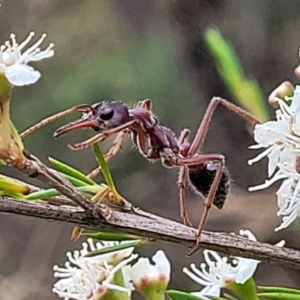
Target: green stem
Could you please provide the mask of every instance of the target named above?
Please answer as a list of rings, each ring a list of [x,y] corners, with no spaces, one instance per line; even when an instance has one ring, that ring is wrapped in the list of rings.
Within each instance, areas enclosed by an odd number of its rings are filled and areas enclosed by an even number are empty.
[[[10,99],[9,94],[1,97],[0,98],[0,155],[5,159],[7,159],[9,155],[10,146],[11,140],[10,119]]]
[[[12,122],[11,120],[10,123],[10,128],[11,134],[19,148],[22,150],[24,149],[24,146],[21,138],[16,128]]]

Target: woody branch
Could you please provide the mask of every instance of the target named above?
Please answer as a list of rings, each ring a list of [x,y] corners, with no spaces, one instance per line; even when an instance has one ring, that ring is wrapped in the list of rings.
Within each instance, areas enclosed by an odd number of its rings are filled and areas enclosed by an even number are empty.
[[[95,216],[81,209],[75,210],[47,204],[17,201],[8,197],[0,197],[0,212],[28,216],[62,222],[68,223],[95,230],[109,230],[129,233],[155,240],[163,241],[180,244],[187,247],[193,245],[196,241],[196,229],[184,225],[155,215],[149,214],[139,215],[120,211],[110,208],[102,209],[102,215]],[[282,248],[264,243],[256,242],[230,234],[203,231],[201,238],[203,248],[219,251],[230,255],[246,257],[268,262],[272,264],[278,264],[289,268],[300,269],[300,251],[284,247]]]

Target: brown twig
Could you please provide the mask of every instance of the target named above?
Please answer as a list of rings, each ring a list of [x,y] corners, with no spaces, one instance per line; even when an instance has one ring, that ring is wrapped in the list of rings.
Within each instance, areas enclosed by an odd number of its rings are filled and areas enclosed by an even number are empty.
[[[28,152],[24,151],[26,157],[25,164],[23,161],[21,164],[15,163],[11,164],[25,174],[31,177],[31,178],[35,178],[55,188],[79,206],[85,210],[87,214],[93,215],[95,218],[99,218],[102,213],[98,206],[91,202],[85,199],[85,197],[73,187],[71,183],[64,177],[56,171],[45,166],[39,159]]]
[[[102,217],[96,218],[82,210],[77,210],[48,205],[18,201],[3,196],[0,200],[0,212],[22,215],[58,221],[65,222],[96,230],[107,230],[125,232],[153,239],[175,243],[190,246],[196,242],[196,229],[184,225],[149,213],[142,215],[131,214],[111,209],[106,210],[104,206],[100,208]],[[256,242],[251,241],[245,238],[229,234],[208,232],[203,231],[201,238],[203,248],[219,251],[230,255],[246,257],[268,262],[272,264],[278,264],[289,268],[300,269],[300,251],[284,247],[282,248],[264,243]],[[103,216],[106,220],[101,220]]]

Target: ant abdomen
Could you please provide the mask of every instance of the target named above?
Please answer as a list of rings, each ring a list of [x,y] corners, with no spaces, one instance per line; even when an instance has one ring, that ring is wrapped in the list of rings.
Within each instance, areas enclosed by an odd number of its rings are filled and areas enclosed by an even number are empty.
[[[208,195],[212,184],[216,174],[217,169],[220,167],[219,162],[215,161],[210,161],[205,163],[198,166],[190,167],[189,170],[189,178],[190,184],[196,193],[200,193],[202,195],[206,198]],[[213,204],[220,209],[222,208],[229,192],[230,184],[230,176],[227,168],[223,167],[221,178],[213,201]]]

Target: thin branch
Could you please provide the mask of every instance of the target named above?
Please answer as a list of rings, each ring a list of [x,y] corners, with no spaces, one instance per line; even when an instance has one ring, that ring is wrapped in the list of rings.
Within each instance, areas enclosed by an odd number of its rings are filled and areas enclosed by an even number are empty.
[[[102,216],[94,216],[84,211],[59,207],[46,204],[19,201],[5,197],[0,198],[0,212],[22,215],[69,223],[96,230],[107,230],[124,232],[137,235],[151,239],[164,241],[190,246],[196,242],[196,229],[186,226],[182,224],[147,213],[138,214],[123,212],[112,209],[105,209],[106,206],[99,206]],[[300,251],[283,247],[283,248],[263,243],[251,241],[245,238],[229,234],[203,231],[201,236],[203,248],[219,251],[230,255],[246,257],[268,262],[272,264],[278,264],[289,268],[300,269]]]
[[[98,206],[91,202],[85,199],[85,197],[73,187],[71,183],[64,177],[62,176],[56,171],[50,168],[45,165],[36,157],[31,154],[27,151],[24,151],[24,155],[26,155],[26,162],[19,165],[17,160],[12,165],[28,176],[39,180],[50,185],[50,186],[55,188],[79,206],[85,210],[87,214],[91,214],[95,217],[101,215],[101,211]]]

